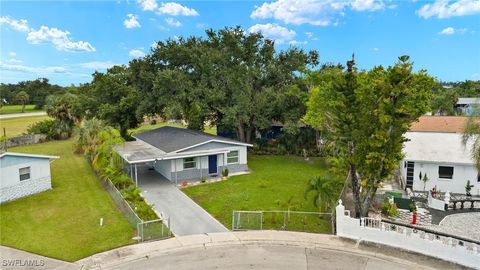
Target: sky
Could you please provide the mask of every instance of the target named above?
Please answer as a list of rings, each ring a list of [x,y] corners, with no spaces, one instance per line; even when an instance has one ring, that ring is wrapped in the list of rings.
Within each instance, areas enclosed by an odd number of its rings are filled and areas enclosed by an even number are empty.
[[[292,46],[319,51],[321,63],[345,63],[354,52],[358,68],[367,69],[377,65],[393,65],[400,55],[409,55],[415,64],[415,70],[425,69],[433,76],[442,81],[480,80],[480,0],[395,1],[391,0],[319,0],[233,1],[182,1],[174,2],[150,0],[110,1],[24,1],[2,0],[0,4],[0,83],[11,83],[45,77],[53,83],[66,86],[91,81],[93,71],[105,72],[111,65],[126,64],[131,60],[149,53],[154,42],[182,36],[204,36],[205,29],[240,26],[248,32],[260,32],[266,37],[275,40],[277,49],[284,50]]]

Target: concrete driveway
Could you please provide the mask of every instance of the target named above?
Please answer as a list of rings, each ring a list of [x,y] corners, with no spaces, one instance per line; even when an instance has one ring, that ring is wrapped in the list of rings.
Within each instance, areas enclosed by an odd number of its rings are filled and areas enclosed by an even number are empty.
[[[188,197],[173,184],[157,172],[153,170],[149,170],[147,166],[140,166],[138,169],[138,185],[142,190],[142,194],[148,203],[154,205],[154,209],[159,213],[163,213],[170,218],[170,223],[171,229],[175,235],[181,236],[186,235],[229,231],[224,226]]]

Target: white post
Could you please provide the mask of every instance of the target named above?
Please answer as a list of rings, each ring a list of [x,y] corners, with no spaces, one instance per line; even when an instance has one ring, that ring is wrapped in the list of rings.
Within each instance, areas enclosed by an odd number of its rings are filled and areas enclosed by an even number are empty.
[[[135,164],[134,168],[135,166],[135,181],[137,188],[138,186],[138,179],[137,168],[137,164]]]
[[[337,235],[342,235],[343,233],[343,227],[342,229],[343,224],[343,220],[345,217],[345,208],[342,203],[342,202],[341,198],[338,202],[338,204],[336,207],[336,213],[335,211],[336,217],[336,229]]]
[[[177,172],[177,159],[173,159],[174,164],[175,176],[175,184],[178,185]]]

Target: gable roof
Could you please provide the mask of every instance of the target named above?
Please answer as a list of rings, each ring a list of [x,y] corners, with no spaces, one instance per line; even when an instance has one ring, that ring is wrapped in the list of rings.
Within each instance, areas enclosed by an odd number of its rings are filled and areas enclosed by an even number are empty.
[[[42,155],[32,154],[20,153],[14,152],[4,152],[0,153],[0,158],[2,158],[6,156],[13,156],[24,157],[39,158],[56,159],[60,158],[59,157],[59,156]]]
[[[209,134],[199,131],[173,127],[165,126],[156,129],[136,134],[133,137],[149,144],[166,153],[176,152],[184,150],[210,142],[220,142],[230,144],[247,146],[251,146],[253,145],[226,138]]]
[[[410,140],[405,142],[403,150],[405,154],[405,160],[416,161],[420,161],[438,163],[475,164],[471,156],[471,152],[472,143],[467,143],[466,147],[462,143],[462,134],[458,133],[447,133],[425,132],[407,132],[404,136]]]
[[[465,127],[467,122],[468,118],[464,116],[421,116],[417,122],[413,122],[410,127],[410,131],[415,132],[436,132],[459,133],[463,133]]]

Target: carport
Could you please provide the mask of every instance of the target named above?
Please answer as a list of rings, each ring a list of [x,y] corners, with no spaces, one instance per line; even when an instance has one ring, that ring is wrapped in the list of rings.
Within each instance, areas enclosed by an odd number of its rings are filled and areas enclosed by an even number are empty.
[[[128,142],[115,148],[116,152],[122,157],[123,166],[125,170],[135,182],[138,187],[138,167],[146,164],[152,167],[159,162],[168,161],[175,161],[181,159],[193,157],[198,158],[199,163],[208,162],[208,158],[214,155],[224,155],[231,150],[223,149],[208,150],[180,153],[167,153],[149,144],[139,140]],[[178,185],[178,177],[177,162],[173,162],[173,168],[170,172],[171,176],[164,175],[156,170],[158,174],[162,174],[166,178]],[[203,177],[202,170],[200,170],[200,177]]]

